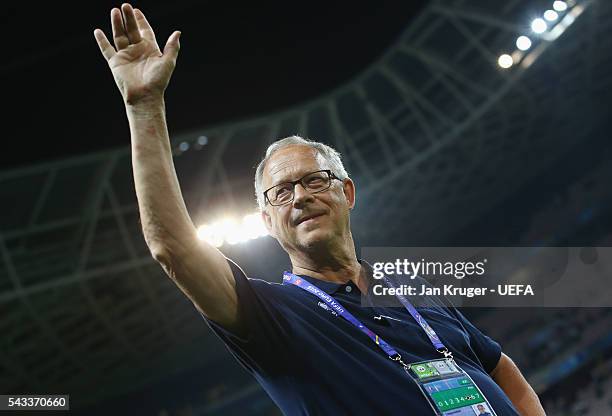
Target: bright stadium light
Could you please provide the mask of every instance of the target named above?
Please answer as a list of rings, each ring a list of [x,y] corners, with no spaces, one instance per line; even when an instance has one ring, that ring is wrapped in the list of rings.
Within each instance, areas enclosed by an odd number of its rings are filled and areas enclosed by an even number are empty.
[[[553,9],[558,12],[562,12],[566,10],[567,9],[567,5],[565,1],[554,1],[553,5]]]
[[[498,65],[502,68],[506,69],[512,66],[513,64],[513,59],[510,55],[506,54],[502,54],[498,59]]]
[[[547,29],[547,25],[545,21],[541,18],[537,18],[533,20],[531,24],[531,28],[535,33],[540,34],[546,31]]]
[[[210,225],[203,225],[199,227],[198,226],[197,235],[200,240],[205,241],[212,245],[216,247],[222,247],[224,240],[223,235],[219,231],[218,227]]]
[[[532,43],[529,37],[525,36],[521,36],[517,38],[516,43],[517,48],[523,51],[527,50],[531,47]]]
[[[250,240],[268,235],[267,230],[259,213],[245,215],[240,223],[231,218],[227,218],[209,225],[203,225],[198,228],[197,233],[198,238],[216,247],[220,247],[225,243],[233,245],[245,242]]]
[[[242,237],[239,232],[238,225],[234,219],[226,218],[219,222],[218,225],[221,233],[224,239],[224,241],[230,244],[236,244],[243,241]]]
[[[266,228],[260,213],[256,213],[247,215],[243,219],[242,223],[243,229],[245,234],[249,236],[249,239],[252,239],[268,235],[268,232]]]
[[[547,10],[546,12],[545,10],[544,17],[545,19],[552,22],[557,20],[559,16],[558,13],[553,10]]]

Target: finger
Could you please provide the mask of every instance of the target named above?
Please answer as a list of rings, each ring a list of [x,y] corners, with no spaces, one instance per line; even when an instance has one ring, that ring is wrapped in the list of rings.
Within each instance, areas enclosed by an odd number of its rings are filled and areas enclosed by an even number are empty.
[[[164,48],[163,55],[169,59],[175,64],[177,59],[180,46],[179,40],[181,33],[180,31],[176,31],[171,34]]]
[[[132,6],[128,3],[124,3],[121,7],[121,12],[122,10],[124,20],[124,24],[127,34],[129,40],[131,44],[139,43],[142,39],[140,34]]]
[[[123,26],[122,16],[120,10],[114,7],[111,11],[111,21],[113,36],[114,44],[117,51],[119,51],[129,46],[129,40]]]
[[[140,9],[134,9],[134,14],[141,34],[143,38],[145,38],[150,41],[156,42],[154,32],[152,28],[144,15]]]
[[[94,29],[94,35],[100,50],[102,54],[107,61],[113,57],[117,53],[113,47],[108,40],[104,32],[99,29]]]

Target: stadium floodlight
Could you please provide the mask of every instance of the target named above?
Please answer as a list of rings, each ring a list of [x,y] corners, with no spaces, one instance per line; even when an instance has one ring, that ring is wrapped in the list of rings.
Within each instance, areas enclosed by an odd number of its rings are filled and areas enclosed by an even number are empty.
[[[552,22],[553,21],[557,20],[559,16],[557,12],[553,10],[547,10],[546,12],[545,10],[544,17],[545,19]]]
[[[560,20],[550,31],[543,35],[546,41],[551,42],[558,38],[568,27],[572,25],[575,20],[585,11],[587,3],[589,2],[585,2],[585,4],[571,4],[572,6],[571,10],[564,14]]]
[[[517,48],[523,51],[527,50],[531,47],[532,43],[529,37],[525,36],[521,36],[517,38],[516,43]]]
[[[179,146],[179,150],[182,152],[184,152],[188,150],[189,148],[189,143],[187,142],[181,142]]]
[[[217,223],[220,229],[221,234],[223,235],[224,241],[230,244],[236,244],[240,242],[246,241],[243,235],[241,234],[236,221],[230,218],[224,218],[221,222]]]
[[[554,1],[553,5],[553,9],[558,12],[562,12],[566,10],[567,9],[567,5],[565,1]]]
[[[498,65],[502,68],[506,69],[511,67],[513,64],[513,57],[507,54],[502,54],[498,59]]]
[[[225,242],[232,245],[245,242],[250,240],[268,235],[260,213],[253,213],[245,216],[240,223],[231,218],[227,218],[209,225],[203,225],[198,227],[197,234],[198,238],[216,247],[221,247]]]
[[[223,245],[224,241],[223,235],[220,233],[218,227],[209,225],[203,225],[199,227],[198,226],[197,235],[200,240],[205,241],[212,245],[216,247],[220,247]]]
[[[266,228],[260,213],[255,213],[253,214],[249,214],[244,217],[242,221],[242,227],[245,234],[249,239],[253,239],[265,236],[269,234]]]
[[[532,31],[538,34],[540,34],[546,31],[547,30],[547,26],[546,22],[542,19],[541,18],[537,18],[532,21],[531,26]]]

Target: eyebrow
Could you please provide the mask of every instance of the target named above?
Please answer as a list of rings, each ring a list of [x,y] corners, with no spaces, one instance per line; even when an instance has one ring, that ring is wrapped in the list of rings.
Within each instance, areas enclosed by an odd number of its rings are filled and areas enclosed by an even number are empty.
[[[275,186],[281,184],[291,182],[298,179],[298,178],[302,178],[310,173],[315,172],[326,169],[322,169],[318,168],[320,169],[308,170],[304,171],[301,173],[297,175],[296,179],[288,179],[290,178],[285,177],[281,180],[272,184],[271,186]]]

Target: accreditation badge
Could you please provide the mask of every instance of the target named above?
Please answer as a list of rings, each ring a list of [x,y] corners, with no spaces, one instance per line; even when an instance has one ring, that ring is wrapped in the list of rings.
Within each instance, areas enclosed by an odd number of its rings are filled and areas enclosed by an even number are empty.
[[[444,416],[495,416],[496,414],[484,395],[468,374],[460,368],[452,358],[425,361],[409,364],[406,371],[417,384],[437,415]]]

